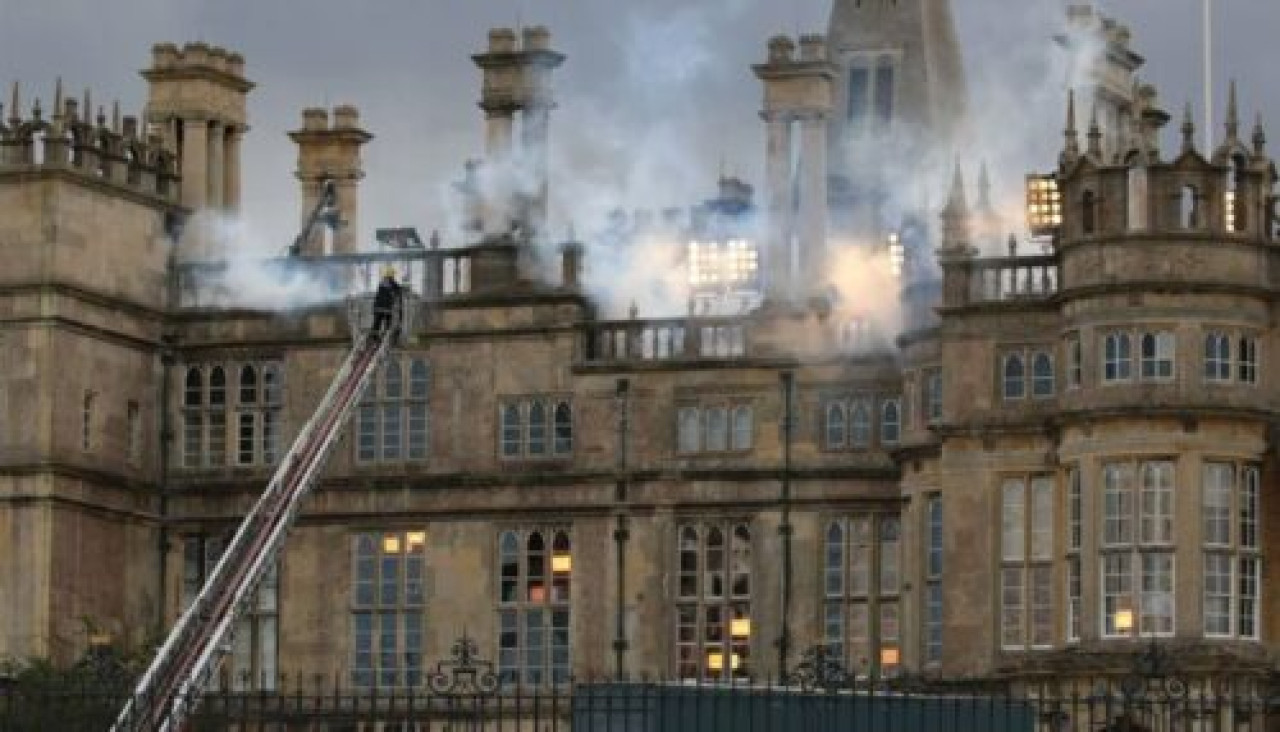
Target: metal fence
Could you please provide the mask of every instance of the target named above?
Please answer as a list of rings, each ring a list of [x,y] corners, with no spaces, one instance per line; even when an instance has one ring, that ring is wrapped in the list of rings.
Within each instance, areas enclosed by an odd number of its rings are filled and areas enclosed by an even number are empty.
[[[350,688],[343,680],[315,676],[273,679],[267,691],[214,691],[204,695],[186,729],[192,732],[227,730],[239,732],[901,732],[1280,732],[1280,676],[1264,674],[1181,675],[1145,655],[1131,671],[1087,679],[1045,675],[1042,681],[950,681],[920,678],[871,679],[850,675],[818,648],[809,650],[783,683],[735,681],[731,684],[645,681],[580,681],[535,690],[502,684],[491,663],[476,657],[474,645],[465,639],[455,645],[453,656],[426,672],[417,686],[402,689]],[[130,693],[132,679],[119,668],[101,664],[85,673],[63,679],[0,677],[0,732],[100,732],[108,728]]]

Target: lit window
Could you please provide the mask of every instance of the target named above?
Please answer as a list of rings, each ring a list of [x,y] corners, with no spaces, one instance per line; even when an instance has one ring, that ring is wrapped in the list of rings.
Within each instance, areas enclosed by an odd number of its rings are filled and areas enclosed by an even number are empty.
[[[749,678],[751,670],[752,537],[750,529],[745,523],[727,524],[685,525],[678,528],[679,581],[676,605],[676,672],[679,679],[725,681]]]
[[[900,526],[898,517],[864,514],[831,520],[827,525],[823,558],[823,643],[847,669],[859,675],[877,673],[891,677],[897,671],[901,637],[899,625],[900,578],[899,574]],[[873,629],[872,617],[879,619]]]
[[[1172,543],[1174,504],[1174,462],[1160,461],[1109,463],[1103,466],[1103,543],[1101,565],[1103,575],[1102,632],[1108,638],[1140,635],[1168,636],[1174,633],[1174,607],[1175,561]]]
[[[354,536],[355,574],[351,604],[352,653],[352,684],[359,688],[414,688],[422,684],[423,652],[423,637],[425,630],[425,531],[361,533]]]
[[[1062,199],[1056,178],[1052,176],[1029,175],[1026,182],[1028,227],[1035,236],[1045,236],[1053,233],[1062,225]]]
[[[571,671],[571,612],[573,557],[570,537],[566,530],[502,531],[498,538],[499,549],[498,658],[498,675],[503,684],[537,687],[568,682]]]

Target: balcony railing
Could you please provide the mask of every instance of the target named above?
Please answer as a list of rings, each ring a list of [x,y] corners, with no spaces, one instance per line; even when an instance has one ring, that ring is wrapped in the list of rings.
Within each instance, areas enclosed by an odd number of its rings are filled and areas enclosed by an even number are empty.
[[[465,250],[411,250],[335,255],[318,258],[280,258],[251,261],[181,264],[178,268],[178,301],[181,308],[252,307],[258,304],[244,293],[244,278],[248,277],[299,294],[298,299],[310,304],[341,301],[349,297],[374,291],[386,267],[394,268],[399,282],[426,300],[438,300],[467,294],[472,291],[472,254]]]
[[[584,354],[586,363],[649,362],[702,360],[719,360],[743,358],[749,353],[748,334],[745,322],[739,319],[719,318],[676,319],[612,321],[590,323],[584,326]]]
[[[991,302],[1048,298],[1056,294],[1059,288],[1059,271],[1056,258],[1052,256],[1036,256],[1032,257],[1004,257],[975,260],[972,264],[969,293],[970,303]]]

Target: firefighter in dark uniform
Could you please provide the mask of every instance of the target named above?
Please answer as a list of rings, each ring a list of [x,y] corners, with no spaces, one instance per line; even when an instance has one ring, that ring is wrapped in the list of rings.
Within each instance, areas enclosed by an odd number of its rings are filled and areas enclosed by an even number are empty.
[[[376,292],[373,305],[374,318],[372,332],[375,337],[380,337],[387,329],[391,323],[393,314],[399,306],[401,298],[401,287],[396,281],[394,268],[388,267],[384,272]]]

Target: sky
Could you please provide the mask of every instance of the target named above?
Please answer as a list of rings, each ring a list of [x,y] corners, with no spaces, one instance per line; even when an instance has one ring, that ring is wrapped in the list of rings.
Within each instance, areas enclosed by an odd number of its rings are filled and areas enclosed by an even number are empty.
[[[711,195],[720,170],[760,183],[764,144],[758,113],[762,91],[749,66],[762,60],[771,34],[825,31],[830,0],[325,0],[0,0],[0,83],[23,82],[25,98],[51,98],[55,78],[61,76],[70,94],[89,86],[95,100],[119,99],[126,113],[140,111],[146,91],[137,71],[149,63],[151,43],[201,40],[241,52],[256,88],[249,99],[251,129],[244,148],[245,217],[264,242],[286,247],[298,225],[295,150],[284,133],[300,126],[301,108],[354,103],[375,140],[366,148],[361,218],[362,236],[369,237],[374,227],[415,225],[424,233],[446,227],[451,211],[447,192],[468,158],[478,156],[483,145],[478,73],[468,57],[483,48],[489,27],[541,24],[551,27],[554,47],[569,58],[554,80],[560,104],[553,117],[554,183],[572,175],[585,184],[558,187],[572,197],[591,187],[613,187],[627,207],[686,206]],[[1020,99],[1055,98],[1021,91],[1044,84],[1044,59],[1066,2],[1062,0],[953,0],[969,78],[1003,90],[996,108],[983,110],[994,137],[1012,133],[1038,142],[1018,164],[1051,168],[1060,138],[1061,109],[1021,109]],[[1106,0],[1102,8],[1132,26],[1135,46],[1149,61],[1141,75],[1159,87],[1163,104],[1177,116],[1189,101],[1201,116],[1200,0]],[[1217,0],[1216,73],[1220,92],[1229,78],[1239,79],[1243,114],[1263,113],[1280,145],[1280,43],[1280,3],[1276,0]],[[1017,170],[1004,173],[1016,186]]]

